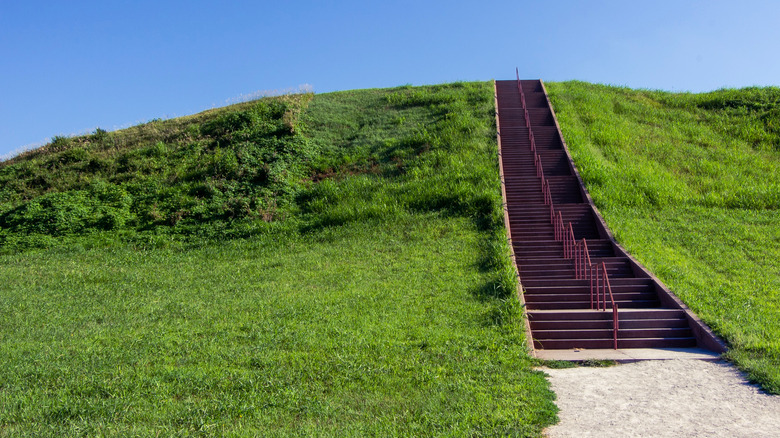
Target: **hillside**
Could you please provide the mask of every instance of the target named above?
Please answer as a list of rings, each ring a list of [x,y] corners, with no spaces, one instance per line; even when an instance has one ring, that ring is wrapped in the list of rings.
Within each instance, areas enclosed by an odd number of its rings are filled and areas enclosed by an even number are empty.
[[[173,120],[153,121],[127,130],[56,139],[51,145],[0,165],[2,246],[0,284],[0,430],[11,435],[50,436],[86,435],[333,436],[537,436],[556,416],[547,382],[525,353],[521,309],[512,295],[516,287],[503,230],[491,83],[456,84],[270,98]]]
[[[592,197],[618,240],[717,332],[726,339],[731,349],[728,356],[754,380],[773,393],[780,393],[780,259],[780,88],[752,88],[693,94],[628,89],[574,82],[548,84],[549,91],[565,138]]]
[[[55,139],[51,144],[0,164],[0,367],[0,430],[8,434],[36,436],[101,435],[361,436],[372,435],[536,436],[556,419],[552,392],[525,352],[521,310],[512,295],[516,285],[503,232],[491,83],[459,83],[446,85],[284,96],[240,104],[178,119],[152,121],[126,130]],[[730,358],[768,391],[780,394],[780,274],[780,123],[780,90],[765,88],[682,94],[568,82],[546,84],[568,144],[595,202],[619,240],[731,344]]]
[[[53,246],[60,239],[109,231],[123,234],[125,239],[156,235],[194,235],[209,236],[237,233],[246,228],[257,228],[262,221],[270,222],[295,210],[294,201],[310,171],[308,164],[317,154],[316,148],[310,147],[298,124],[300,113],[312,96],[304,94],[262,100],[205,112],[194,116],[163,121],[157,120],[128,129],[110,133],[99,129],[91,135],[71,138],[57,137],[49,144],[0,165],[0,237],[4,249]]]

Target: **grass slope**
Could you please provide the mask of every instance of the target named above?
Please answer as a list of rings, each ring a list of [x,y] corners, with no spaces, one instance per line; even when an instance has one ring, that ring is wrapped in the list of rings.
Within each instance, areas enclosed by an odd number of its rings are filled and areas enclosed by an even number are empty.
[[[40,436],[90,435],[259,436],[536,436],[556,418],[549,385],[524,352],[521,310],[512,294],[516,288],[502,227],[491,83],[460,84],[357,91],[250,103],[182,120],[156,121],[130,130],[55,141],[53,146],[3,164],[2,247],[0,262],[0,434]],[[101,209],[101,196],[116,200],[115,210]],[[54,226],[34,228],[42,217]],[[61,159],[75,149],[79,160]],[[90,171],[93,159],[104,164]]]
[[[312,96],[301,94],[268,99],[205,112],[194,116],[164,121],[157,120],[125,130],[109,133],[98,129],[91,135],[71,138],[59,137],[43,148],[26,153],[0,165],[0,242],[4,251],[38,247],[51,247],[70,237],[109,232],[112,238],[121,233],[124,240],[153,241],[168,242],[182,236],[205,236],[244,235],[259,231],[265,224],[295,213],[295,196],[301,191],[309,169],[308,162],[319,153],[307,140],[298,121],[299,115]]]
[[[754,88],[697,94],[678,94],[594,85],[580,82],[548,83],[548,88],[567,143],[590,192],[617,239],[647,267],[657,275],[730,345],[728,358],[748,373],[749,377],[769,391],[780,395],[780,220],[780,88]]]

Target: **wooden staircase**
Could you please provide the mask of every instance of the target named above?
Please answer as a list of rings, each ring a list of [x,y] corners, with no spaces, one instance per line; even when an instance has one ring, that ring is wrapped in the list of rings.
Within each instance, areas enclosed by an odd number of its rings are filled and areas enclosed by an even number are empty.
[[[496,96],[500,154],[510,237],[523,290],[534,348],[538,349],[673,348],[697,347],[697,341],[686,311],[659,294],[663,287],[616,244],[592,205],[568,155],[556,120],[543,85],[539,80],[496,81]],[[575,266],[575,258],[564,254],[564,244],[553,223],[550,203],[554,207],[555,215],[560,214],[573,240],[585,239],[590,263],[602,265],[607,275],[618,319],[616,348],[613,338],[615,330],[611,302],[606,302],[602,310],[594,309],[591,279],[578,277]]]

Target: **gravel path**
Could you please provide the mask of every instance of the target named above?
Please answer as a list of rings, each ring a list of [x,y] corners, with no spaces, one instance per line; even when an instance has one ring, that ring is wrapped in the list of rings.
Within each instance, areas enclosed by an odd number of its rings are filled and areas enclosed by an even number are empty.
[[[547,429],[548,437],[780,437],[780,396],[767,395],[746,381],[739,371],[724,362],[711,362],[696,360],[659,360],[633,363],[604,368],[586,367],[563,369],[543,369],[549,375],[553,390],[557,395],[560,423]]]

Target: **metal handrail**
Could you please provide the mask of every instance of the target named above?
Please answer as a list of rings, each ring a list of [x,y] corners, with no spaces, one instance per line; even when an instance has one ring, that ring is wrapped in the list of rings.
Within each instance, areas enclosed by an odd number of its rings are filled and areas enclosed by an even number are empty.
[[[541,157],[535,150],[534,153],[534,163],[536,170],[536,176],[540,178],[541,178],[543,184],[546,180],[546,179],[544,175],[543,166],[542,162]],[[544,186],[543,185],[542,190],[544,190]]]
[[[590,273],[590,292],[591,310],[594,310],[594,279],[596,283],[596,291],[598,288],[598,280],[597,275],[594,275],[594,273],[597,273],[595,265],[592,264],[587,267]],[[598,296],[596,302],[596,306],[598,306]]]
[[[580,279],[588,279],[588,269],[592,264],[589,254],[587,243],[585,238],[584,238],[575,244],[575,278]]]
[[[608,290],[609,294],[610,300],[613,313],[613,343],[614,349],[618,349],[617,342],[617,334],[619,327],[618,312],[618,308],[616,303],[615,303],[606,269],[605,263],[603,261],[601,264],[603,273],[604,281],[604,306],[606,311],[606,293]]]
[[[614,349],[618,349],[618,345],[617,340],[619,328],[619,319],[618,306],[615,302],[608,276],[605,261],[595,265],[590,265],[591,277],[590,285],[591,295],[591,310],[599,310],[606,311],[607,305],[607,294],[609,294],[609,299],[613,315],[613,345]],[[596,295],[595,304],[597,309],[594,309],[594,298],[593,300],[594,290]],[[594,278],[595,280],[595,291],[594,288]]]
[[[545,180],[543,180],[543,189],[544,199],[545,205],[550,205],[552,209],[552,199],[551,195],[549,181]],[[552,221],[553,216],[551,213],[551,223]]]
[[[536,176],[539,177],[539,156],[534,151],[534,164],[536,172]]]
[[[544,181],[545,180],[544,176],[543,167],[541,159],[541,157],[538,153],[534,152],[534,163],[536,170],[536,176]]]
[[[576,241],[574,234],[573,229],[571,222],[568,222],[568,229],[565,233],[564,248],[564,258],[573,258],[574,254],[574,248]]]
[[[555,216],[555,209],[550,196],[550,220],[551,224],[554,224]],[[548,185],[548,195],[549,193],[549,183]]]
[[[519,77],[519,71],[516,67],[516,70],[517,84],[521,99],[522,106],[525,110],[526,104],[525,97]],[[530,128],[529,118],[526,109],[526,118],[527,124]]]
[[[553,204],[549,182],[545,179],[541,158],[536,149],[535,140],[531,127],[530,118],[523,89],[519,76],[519,69],[516,68],[517,85],[519,91],[530,142],[531,150],[534,154],[534,164],[537,170],[537,176],[541,178],[542,188],[545,204],[550,206],[550,219],[554,226],[554,236],[556,241],[563,241],[564,258],[574,258],[575,270],[575,278],[579,279],[583,278],[587,279],[590,272],[590,285],[591,309],[594,309],[594,305],[600,310],[606,311],[608,292],[613,315],[613,348],[618,349],[617,337],[619,328],[618,307],[615,302],[608,276],[605,262],[601,262],[600,267],[591,263],[587,242],[584,238],[578,243],[575,238],[572,224],[568,221],[568,234],[562,217],[562,213],[556,210]],[[598,279],[600,273],[603,280]],[[596,295],[594,304],[594,292]],[[603,309],[601,304],[603,300]]]

